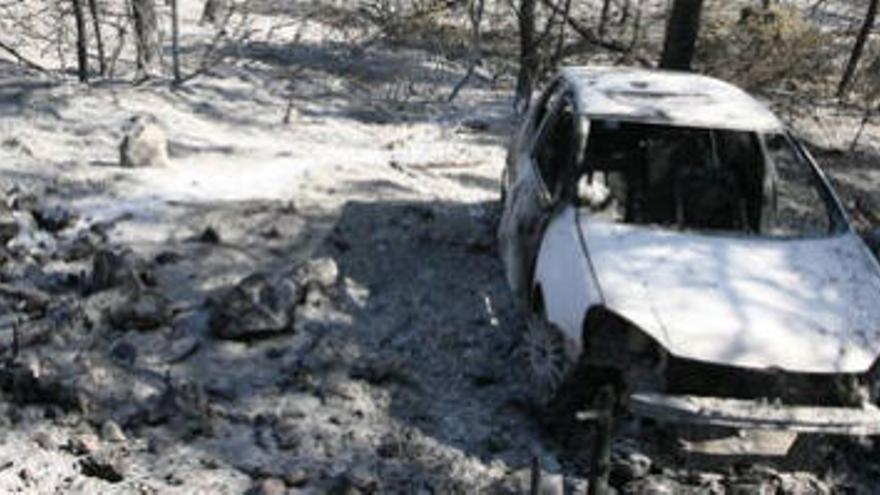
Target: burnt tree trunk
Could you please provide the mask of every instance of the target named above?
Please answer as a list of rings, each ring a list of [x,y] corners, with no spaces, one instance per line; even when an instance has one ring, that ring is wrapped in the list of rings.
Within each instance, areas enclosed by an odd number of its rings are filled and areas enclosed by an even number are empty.
[[[603,0],[602,8],[601,10],[598,28],[598,34],[600,38],[603,38],[605,34],[605,30],[609,14],[611,0]]]
[[[523,114],[528,110],[538,70],[539,57],[536,42],[535,17],[537,4],[536,0],[521,0],[518,19],[520,39],[520,61],[514,101],[514,107],[518,113]]]
[[[691,70],[691,65],[700,24],[700,17],[703,0],[674,0],[671,13],[667,22],[664,46],[660,64],[661,68],[687,71]]]
[[[846,96],[849,90],[865,46],[868,37],[873,27],[877,12],[878,4],[878,0],[871,0],[863,23],[857,35],[854,45],[837,90],[837,96],[842,98]]]
[[[565,45],[567,20],[570,18],[571,6],[572,0],[565,0],[561,21],[559,23],[559,34],[557,38],[557,43],[553,55],[550,60],[550,66],[554,68],[558,68],[564,57],[564,53]]]
[[[86,24],[84,11],[82,3],[83,0],[72,0],[74,14],[76,27],[76,40],[78,68],[78,77],[81,82],[88,82],[88,69],[86,31]]]
[[[132,0],[132,13],[134,25],[137,49],[137,69],[143,73],[148,73],[154,64],[157,57],[159,49],[158,44],[158,27],[154,4],[154,0]]]
[[[465,75],[454,87],[448,99],[449,103],[453,101],[461,90],[473,75],[477,67],[481,63],[482,53],[482,39],[481,26],[485,8],[485,0],[471,0],[468,7],[472,38],[471,53],[471,60]]]
[[[625,25],[625,24],[629,18],[631,9],[631,0],[624,0],[622,3],[620,16],[618,22],[619,25]]]
[[[103,78],[106,74],[106,60],[100,23],[100,16],[97,4],[97,0],[89,0],[89,5],[90,15],[92,20],[93,28],[98,54],[98,59],[99,73]]]
[[[172,26],[172,61],[174,82],[178,84],[182,81],[180,66],[179,30],[179,17],[178,0],[171,0]]]
[[[222,12],[226,7],[226,0],[206,0],[204,5],[200,22],[203,23],[217,23],[221,20]]]

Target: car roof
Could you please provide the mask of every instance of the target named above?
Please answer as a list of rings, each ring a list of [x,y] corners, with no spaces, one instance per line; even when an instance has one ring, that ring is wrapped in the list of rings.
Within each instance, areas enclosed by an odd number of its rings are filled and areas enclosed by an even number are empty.
[[[777,117],[766,107],[744,91],[730,84],[711,77],[691,73],[626,67],[581,66],[561,68],[560,75],[573,89],[578,112],[586,117],[677,126],[715,128],[762,132],[781,131],[784,127]]]

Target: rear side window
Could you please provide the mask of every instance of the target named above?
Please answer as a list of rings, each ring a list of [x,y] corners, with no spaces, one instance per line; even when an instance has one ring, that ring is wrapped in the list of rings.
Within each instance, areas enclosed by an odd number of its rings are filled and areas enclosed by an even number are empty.
[[[565,171],[574,166],[577,148],[577,136],[575,122],[574,106],[569,97],[565,99],[561,108],[556,114],[548,113],[548,120],[542,127],[535,145],[533,156],[540,176],[550,194],[556,196],[560,193],[562,185],[561,181]]]
[[[537,131],[542,123],[555,107],[558,103],[564,92],[564,83],[560,80],[556,80],[548,87],[535,104],[534,111],[527,125],[528,136],[534,135]]]

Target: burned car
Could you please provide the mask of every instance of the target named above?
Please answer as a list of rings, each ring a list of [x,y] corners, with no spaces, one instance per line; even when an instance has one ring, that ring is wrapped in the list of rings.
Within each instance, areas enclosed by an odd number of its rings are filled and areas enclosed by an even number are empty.
[[[635,415],[734,428],[778,428],[806,432],[864,434],[880,433],[880,414],[874,405],[876,364],[880,347],[880,265],[852,227],[827,179],[807,150],[768,109],[739,88],[712,78],[693,74],[629,68],[573,67],[563,69],[534,102],[510,145],[502,182],[503,210],[498,231],[501,255],[509,284],[527,316],[525,346],[531,376],[542,397],[551,398],[573,380],[582,388],[594,381],[613,383],[618,399]]]

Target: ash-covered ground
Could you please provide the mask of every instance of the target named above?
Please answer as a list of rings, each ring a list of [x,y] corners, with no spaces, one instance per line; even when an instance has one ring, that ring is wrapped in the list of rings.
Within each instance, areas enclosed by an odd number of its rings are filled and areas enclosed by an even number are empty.
[[[0,493],[523,493],[528,489],[531,460],[540,457],[551,485],[573,494],[585,492],[589,451],[548,428],[532,401],[518,342],[522,322],[512,306],[495,246],[498,184],[506,140],[514,126],[508,87],[477,76],[452,104],[444,100],[466,68],[413,49],[347,40],[315,18],[293,19],[287,41],[264,12],[252,15],[257,31],[234,59],[176,89],[163,81],[79,85],[0,62],[0,421]],[[878,452],[867,439],[813,439],[806,443],[807,456],[781,465],[741,462],[707,468],[667,454],[650,439],[621,433],[615,440],[612,483],[621,493],[870,493],[879,489]],[[877,159],[870,128],[857,155],[825,150],[820,153],[860,223],[873,222]],[[118,147],[127,121],[135,115],[151,115],[168,134],[169,164],[156,168],[120,168]],[[837,116],[841,127],[856,125],[861,115]]]

